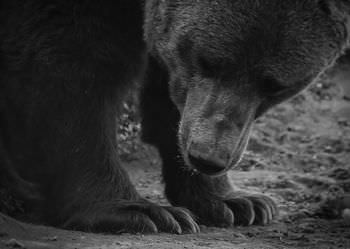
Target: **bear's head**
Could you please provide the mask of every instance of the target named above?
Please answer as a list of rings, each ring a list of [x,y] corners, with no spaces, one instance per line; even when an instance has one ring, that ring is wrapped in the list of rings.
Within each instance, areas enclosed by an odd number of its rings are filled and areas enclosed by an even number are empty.
[[[255,119],[271,107],[291,97],[306,87],[336,60],[348,45],[350,26],[350,0],[295,0],[291,1],[271,0],[156,0],[147,2],[148,14],[146,18],[146,38],[150,50],[166,67],[169,73],[169,90],[172,100],[177,107],[181,115],[178,134],[180,148],[187,165],[203,173],[214,176],[222,174],[238,163],[247,144],[251,127]]]

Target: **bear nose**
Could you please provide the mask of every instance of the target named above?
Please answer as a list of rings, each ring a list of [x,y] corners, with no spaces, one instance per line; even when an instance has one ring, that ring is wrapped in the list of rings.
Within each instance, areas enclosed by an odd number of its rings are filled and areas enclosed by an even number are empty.
[[[222,159],[215,154],[217,153],[210,153],[203,151],[197,149],[199,148],[193,148],[193,146],[191,146],[188,152],[188,158],[190,163],[195,169],[204,174],[211,175],[217,175],[224,171],[225,171],[227,165],[227,161]]]

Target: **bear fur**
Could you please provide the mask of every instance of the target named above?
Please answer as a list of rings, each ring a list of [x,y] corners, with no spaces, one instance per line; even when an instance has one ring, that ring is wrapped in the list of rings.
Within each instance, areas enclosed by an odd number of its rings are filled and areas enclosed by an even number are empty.
[[[235,192],[226,175],[227,170],[238,163],[247,143],[250,128],[254,120],[272,106],[295,94],[305,87],[336,59],[348,45],[348,2],[339,0],[312,0],[278,1],[241,0],[229,1],[161,0],[137,1],[123,0],[98,2],[89,0],[71,1],[66,0],[38,1],[1,1],[0,20],[0,179],[12,183],[14,193],[36,202],[33,210],[41,223],[71,229],[96,232],[120,233],[125,232],[199,232],[198,223],[226,227],[236,225],[267,224],[277,215],[276,205],[269,197]],[[142,75],[145,67],[141,97],[143,139],[158,148],[162,159],[166,195],[173,206],[161,206],[148,202],[137,193],[118,158],[116,135],[118,108],[136,76]],[[146,59],[144,38],[147,44],[148,54]],[[197,217],[196,222],[190,212]]]

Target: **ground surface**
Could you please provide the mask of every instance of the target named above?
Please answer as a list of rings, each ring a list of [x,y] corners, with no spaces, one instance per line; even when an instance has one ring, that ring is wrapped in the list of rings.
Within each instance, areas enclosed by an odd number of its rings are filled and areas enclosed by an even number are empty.
[[[319,249],[334,248],[350,248],[350,209],[343,212],[343,208],[350,207],[350,197],[342,202],[332,202],[335,198],[350,190],[350,67],[343,66],[327,78],[322,79],[296,98],[273,109],[256,123],[249,148],[240,166],[230,173],[231,178],[237,188],[266,193],[276,200],[281,210],[280,216],[274,224],[264,227],[256,227],[229,229],[202,228],[202,233],[194,235],[171,235],[167,234],[147,235],[100,235],[58,230],[52,228],[24,225],[4,216],[0,216],[0,248],[97,248],[175,248],[220,248],[243,249],[315,248]],[[125,141],[126,146],[120,149],[126,154],[123,158],[139,191],[148,198],[159,203],[167,202],[163,196],[159,169],[160,161],[152,149],[138,144],[135,140],[139,126],[135,122],[127,123],[121,128],[125,134],[120,138]],[[131,118],[126,115],[125,119]]]

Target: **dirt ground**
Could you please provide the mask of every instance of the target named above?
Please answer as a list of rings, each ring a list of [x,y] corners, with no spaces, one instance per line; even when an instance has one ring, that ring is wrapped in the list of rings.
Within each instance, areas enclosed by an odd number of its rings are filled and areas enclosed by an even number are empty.
[[[311,248],[323,249],[334,248],[350,248],[350,197],[338,202],[332,201],[350,190],[350,66],[342,65],[321,79],[302,94],[272,110],[256,122],[249,147],[241,164],[229,174],[236,188],[265,193],[276,200],[280,209],[280,215],[273,224],[263,227],[238,227],[234,229],[222,229],[202,227],[201,233],[193,235],[174,235],[166,234],[144,235],[103,235],[66,231],[46,227],[26,225],[15,221],[5,216],[0,216],[0,248],[62,248],[73,249],[87,248],[91,249],[118,248],[152,248],[157,249],[174,248],[202,248],[260,249]],[[124,160],[138,190],[146,197],[158,203],[166,203],[162,190],[159,159],[153,149],[137,143],[137,135],[132,135],[132,142],[124,137],[128,146]],[[126,129],[138,130],[139,124],[126,124]]]

